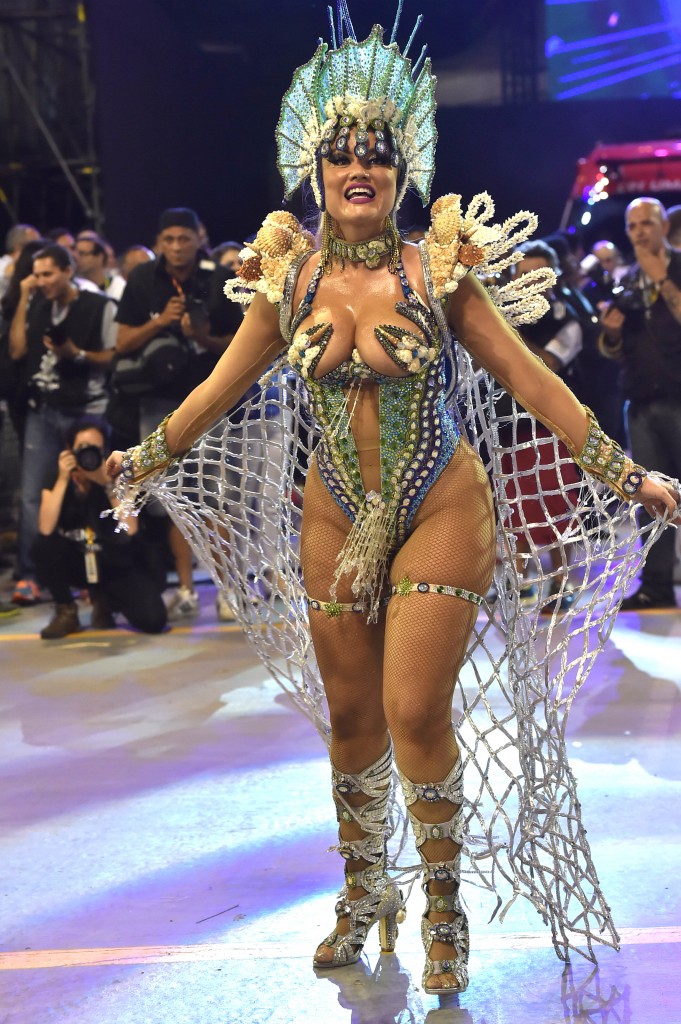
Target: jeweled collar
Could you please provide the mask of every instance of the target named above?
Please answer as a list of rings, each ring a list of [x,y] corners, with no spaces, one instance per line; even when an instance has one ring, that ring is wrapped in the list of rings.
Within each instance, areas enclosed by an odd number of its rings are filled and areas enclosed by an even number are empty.
[[[329,238],[328,249],[334,257],[356,263],[365,263],[370,270],[378,267],[382,257],[391,252],[391,236],[388,231],[376,238],[355,243],[351,243],[339,238],[332,233]]]

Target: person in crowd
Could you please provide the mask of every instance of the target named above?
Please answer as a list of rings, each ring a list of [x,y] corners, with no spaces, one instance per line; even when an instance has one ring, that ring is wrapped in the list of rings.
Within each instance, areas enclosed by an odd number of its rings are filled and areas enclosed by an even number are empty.
[[[27,359],[16,361],[10,357],[10,328],[21,297],[21,282],[33,272],[33,259],[36,253],[48,244],[48,240],[39,238],[27,242],[16,259],[12,276],[7,289],[0,302],[0,350],[1,356],[0,395],[7,403],[13,426],[22,445],[28,408]]]
[[[450,329],[479,365],[565,439],[574,460],[618,491],[676,517],[678,496],[671,486],[654,480],[619,452],[556,374],[527,348],[495,308],[477,277],[514,262],[513,247],[537,225],[527,214],[493,228],[491,199],[480,195],[463,211],[459,195],[446,196],[434,203],[432,224],[422,250],[403,243],[396,226],[396,212],[409,183],[426,203],[435,165],[434,85],[429,62],[413,64],[400,54],[393,29],[389,46],[379,25],[361,42],[354,36],[346,2],[341,2],[333,49],[321,43],[309,63],[298,69],[283,102],[277,130],[279,161],[287,196],[309,181],[320,212],[319,246],[289,212],[268,215],[229,291],[237,301],[251,300],[243,325],[211,374],[135,450],[113,453],[108,463],[112,477],[122,473],[123,510],[140,484],[161,499],[168,480],[155,473],[187,450],[275,360],[294,369],[309,396],[321,436],[305,484],[301,552],[307,611],[294,621],[307,657],[300,694],[307,706],[317,694],[316,668],[320,671],[329,708],[331,770],[345,877],[331,932],[312,957],[316,970],[339,969],[359,960],[370,928],[377,924],[382,948],[392,952],[404,903],[396,881],[388,875],[387,842],[393,753],[423,868],[425,993],[460,993],[468,984],[468,927],[459,894],[462,849],[468,825],[484,833],[475,805],[464,812],[463,765],[452,724],[453,691],[495,564],[495,509],[484,465],[447,404],[445,363],[456,359]],[[566,758],[557,730],[520,698],[514,703],[525,736],[541,736],[533,752],[530,809],[522,773],[508,785],[531,817],[526,863],[536,863],[532,843],[562,852],[519,880],[518,887],[548,883],[542,899],[534,889],[534,904],[564,927],[562,886],[569,858],[569,901],[580,884],[577,863],[588,845],[579,824],[579,804],[571,801],[569,825],[561,817],[562,796],[549,803],[546,789]],[[543,269],[494,294],[500,303],[518,301],[529,319],[547,307],[541,295],[552,275]],[[456,404],[470,396],[472,424],[478,411],[467,355],[462,350]],[[209,508],[186,509],[206,551],[213,551],[219,539],[203,518]],[[531,652],[518,668],[509,665],[508,691],[514,693],[536,669]],[[501,856],[498,842],[484,852],[487,875]],[[588,929],[587,898],[580,889],[580,928]],[[186,472],[199,476],[198,456],[189,455]],[[291,578],[297,581],[298,562],[289,546]],[[503,743],[509,746],[511,711],[504,720]],[[508,821],[509,835],[522,831],[522,822]],[[155,332],[154,322],[140,328],[142,339]],[[176,305],[165,314],[170,321],[184,312]],[[225,520],[242,513],[224,504]],[[185,470],[174,465],[176,485]],[[550,764],[541,753],[550,742]],[[490,729],[480,748],[493,742]]]
[[[616,282],[626,270],[624,258],[618,247],[613,243],[607,240],[600,240],[593,245],[592,249],[592,253],[596,258],[604,274]]]
[[[107,426],[101,418],[85,417],[71,422],[66,432],[66,447],[60,453],[50,479],[42,491],[39,515],[39,534],[33,545],[32,554],[39,582],[50,594],[55,604],[54,614],[40,634],[43,639],[59,639],[82,629],[73,589],[86,589],[92,606],[91,625],[93,629],[111,629],[116,627],[114,613],[121,612],[133,628],[150,633],[159,633],[166,627],[167,615],[162,595],[163,581],[157,580],[145,565],[145,556],[136,521],[125,522],[126,530],[117,532],[115,519],[101,515],[118,504],[105,467],[107,452]]]
[[[582,262],[581,267],[584,278],[581,290],[593,308],[599,310],[603,304],[610,301],[613,289],[627,269],[622,254],[614,244],[605,240],[601,240],[595,244],[591,251]]]
[[[78,232],[76,239],[76,243],[80,240],[86,240],[98,242],[104,247],[106,254],[106,269],[110,272],[115,272],[117,264],[116,255],[114,248],[111,243],[100,235],[97,231],[87,228]]]
[[[578,287],[583,278],[576,255],[569,242],[574,236],[561,231],[544,239],[554,248],[558,256],[560,273],[556,288],[556,293],[577,318],[582,332],[582,345],[579,357],[568,372],[568,383],[580,400],[593,411],[604,430],[620,444],[625,444],[623,400],[619,378],[619,369],[603,357],[598,344],[601,331],[598,309],[594,304],[591,290]]]
[[[143,264],[155,259],[154,253],[146,246],[139,244],[129,246],[120,256],[119,264],[120,276],[126,284],[130,275],[136,266]]]
[[[65,445],[66,432],[71,424],[85,415],[103,413],[108,399],[107,380],[116,340],[115,303],[103,295],[79,289],[74,281],[74,266],[68,250],[53,242],[34,254],[32,272],[20,282],[20,298],[10,326],[10,357],[22,364],[29,392],[22,458],[21,509],[19,544],[18,580],[13,599],[20,603],[33,603],[41,597],[30,552],[37,533],[41,491],[45,477]]]
[[[143,353],[155,342],[168,338],[181,347],[182,362],[177,373],[164,383],[151,383],[147,392],[142,392],[139,398],[140,436],[144,437],[206,373],[210,373],[229,344],[241,320],[240,311],[225,297],[223,289],[229,273],[204,254],[202,248],[199,219],[195,212],[187,208],[171,208],[161,214],[158,230],[160,257],[136,267],[130,274],[120,302],[117,317],[119,328],[117,350],[119,358]],[[179,583],[170,603],[171,616],[195,614],[199,606],[193,583],[192,555],[188,543],[174,524],[170,523],[168,535]],[[161,506],[156,506],[157,513],[162,514]]]
[[[565,445],[558,443],[560,461],[556,464],[553,445],[543,444],[541,440],[551,438],[551,432],[539,422],[533,429],[538,445],[532,444],[533,430],[530,419],[522,419],[514,428],[512,419],[500,435],[506,438],[507,451],[502,461],[504,471],[509,477],[508,494],[511,505],[511,528],[517,535],[516,546],[519,574],[523,576],[524,564],[529,558],[532,540],[535,546],[548,548],[552,571],[548,595],[539,595],[537,583],[527,582],[521,589],[521,600],[534,601],[542,598],[542,613],[566,612],[574,603],[575,591],[570,579],[566,553],[570,550],[557,543],[556,536],[564,531],[574,514],[574,506],[566,496],[571,485],[578,480],[578,472]],[[550,308],[536,323],[522,325],[520,333],[527,347],[554,373],[572,384],[575,365],[581,352],[583,334],[577,314],[557,285],[544,292]],[[516,279],[542,268],[550,268],[559,276],[560,264],[557,253],[545,241],[524,242],[519,248],[524,258],[512,268]],[[510,404],[510,395],[496,409],[503,412]],[[537,498],[537,475],[543,500]]]
[[[78,278],[87,281],[96,286],[99,291],[116,301],[119,299],[125,286],[125,282],[117,271],[109,268],[109,255],[104,241],[99,238],[84,237],[79,235],[76,241],[74,254],[76,263],[76,274]]]
[[[670,247],[676,249],[681,249],[681,205],[666,207],[667,216],[669,227],[667,237],[667,241]]]
[[[233,272],[237,271],[240,265],[240,254],[243,248],[242,244],[236,241],[228,240],[217,246],[211,253],[211,258],[221,266]]]
[[[63,226],[58,226],[46,232],[45,237],[49,240],[61,245],[70,252],[72,256],[75,256],[76,241],[74,233],[68,228]]]
[[[5,253],[0,259],[0,299],[4,296],[13,273],[15,262],[26,243],[39,238],[41,233],[31,224],[15,224],[7,233],[5,241]]]
[[[622,363],[624,370],[623,388],[627,403],[627,425],[631,450],[635,460],[655,465],[672,477],[681,477],[681,253],[668,245],[669,224],[665,208],[656,198],[640,197],[630,202],[625,215],[626,232],[634,251],[635,263],[621,280],[619,289],[600,316],[603,332],[601,347],[603,354]],[[674,535],[667,530],[652,549],[642,570],[639,589],[622,602],[622,611],[643,611],[676,606],[673,577],[674,565]],[[639,514],[642,525],[650,521],[649,511],[642,507]]]

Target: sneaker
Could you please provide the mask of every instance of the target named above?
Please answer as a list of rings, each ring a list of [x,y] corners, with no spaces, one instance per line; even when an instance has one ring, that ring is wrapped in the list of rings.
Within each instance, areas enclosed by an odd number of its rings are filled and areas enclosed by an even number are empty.
[[[523,605],[535,603],[538,597],[538,585],[533,583],[534,584],[525,584],[520,587],[519,594],[520,601]]]
[[[625,612],[632,611],[643,612],[658,609],[668,609],[677,607],[673,594],[665,599],[649,595],[642,587],[637,591],[622,601],[620,610]]]
[[[167,604],[169,618],[174,619],[192,616],[198,613],[199,609],[199,598],[195,591],[191,590],[187,587],[180,586],[171,596]]]
[[[232,622],[236,621],[236,617],[231,605],[227,597],[227,591],[219,591],[216,598],[216,612],[218,620],[222,622]]]
[[[570,583],[565,583],[561,591],[561,584],[554,580],[551,584],[549,594],[550,600],[541,608],[541,613],[545,615],[550,615],[555,612],[564,613],[568,611],[573,605],[576,599],[576,594],[573,587]]]
[[[60,639],[72,633],[80,632],[83,629],[79,619],[77,606],[75,602],[66,604],[56,604],[54,614],[48,625],[41,630],[40,635],[42,639]]]
[[[36,581],[28,579],[24,579],[17,582],[11,599],[13,603],[23,606],[31,606],[42,602],[42,595],[39,587]]]

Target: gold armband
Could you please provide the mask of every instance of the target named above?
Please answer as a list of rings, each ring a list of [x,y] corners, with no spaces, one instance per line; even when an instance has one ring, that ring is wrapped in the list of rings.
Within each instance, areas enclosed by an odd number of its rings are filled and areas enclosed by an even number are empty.
[[[631,501],[640,487],[647,474],[646,470],[629,459],[617,442],[608,437],[601,429],[592,411],[585,406],[589,419],[589,431],[581,453],[570,450],[574,461],[585,471],[605,483],[624,500]]]
[[[169,451],[165,435],[165,427],[173,414],[169,413],[155,430],[138,445],[126,451],[122,463],[121,475],[127,483],[138,482],[157,470],[166,466],[180,455],[174,455]]]

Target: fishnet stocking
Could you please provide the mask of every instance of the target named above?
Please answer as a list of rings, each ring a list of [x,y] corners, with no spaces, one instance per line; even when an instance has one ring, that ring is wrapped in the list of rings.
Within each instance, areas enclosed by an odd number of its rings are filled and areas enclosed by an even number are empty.
[[[330,620],[320,613],[310,615],[313,641],[328,700],[332,731],[331,756],[338,769],[356,773],[385,751],[387,726],[392,734],[398,766],[413,782],[442,782],[456,760],[457,748],[451,722],[451,706],[454,687],[478,608],[453,596],[414,593],[393,599],[377,624],[367,624],[362,615],[349,613]],[[458,586],[485,594],[491,582],[494,565],[494,521],[490,490],[481,462],[464,442],[430,491],[415,517],[412,532],[392,563],[391,584],[403,578]],[[349,529],[349,521],[336,506],[314,470],[307,479],[301,551],[305,585],[309,596],[326,601],[337,555]],[[448,820],[456,809],[450,802],[418,802],[411,807],[416,816],[432,823]],[[451,860],[459,848],[449,840],[428,840],[421,850],[428,861]],[[352,602],[351,579],[342,580],[337,599]],[[432,895],[451,893],[452,883],[431,883]],[[436,960],[447,956],[447,946],[437,943],[430,954]],[[354,823],[342,823],[351,839],[363,834]],[[432,914],[432,921],[451,919],[449,914]]]

